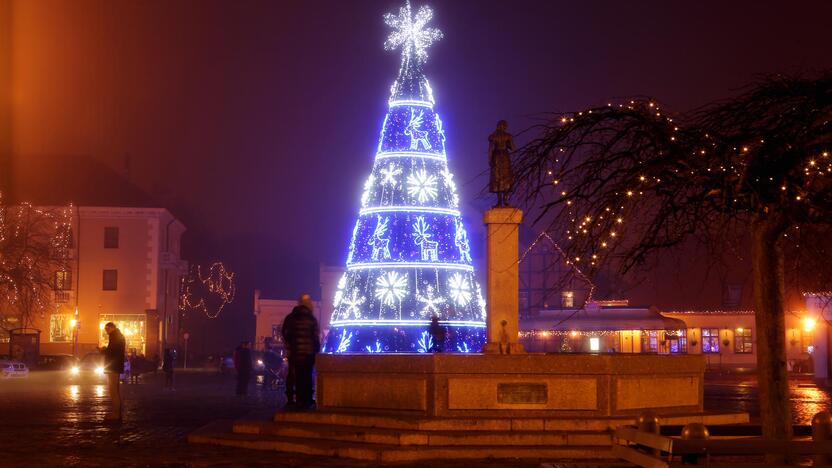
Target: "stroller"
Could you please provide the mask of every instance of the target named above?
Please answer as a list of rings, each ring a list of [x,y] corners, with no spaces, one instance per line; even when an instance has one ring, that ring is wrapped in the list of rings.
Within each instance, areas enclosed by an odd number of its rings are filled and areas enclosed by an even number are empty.
[[[278,390],[285,387],[286,379],[286,375],[288,370],[282,350],[274,350],[264,356],[264,371],[263,390]]]

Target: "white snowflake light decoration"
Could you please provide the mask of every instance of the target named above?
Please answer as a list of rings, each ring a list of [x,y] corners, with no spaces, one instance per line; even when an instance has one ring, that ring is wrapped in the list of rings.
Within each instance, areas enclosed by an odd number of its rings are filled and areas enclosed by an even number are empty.
[[[465,306],[469,304],[472,298],[471,286],[469,280],[459,273],[454,273],[449,279],[449,293],[454,302],[459,306]]]
[[[377,278],[376,283],[375,297],[383,302],[385,305],[392,306],[397,302],[404,298],[407,293],[407,274],[401,274],[395,271],[391,271]]]
[[[383,168],[379,171],[382,177],[383,177],[382,182],[383,185],[389,185],[394,188],[397,184],[397,180],[396,177],[402,173],[402,169],[397,167],[394,163],[390,163],[387,168]]]
[[[435,42],[443,38],[443,33],[437,28],[425,27],[434,14],[429,6],[420,6],[414,18],[409,0],[407,0],[404,6],[400,8],[398,15],[388,14],[384,16],[385,23],[393,29],[384,44],[385,50],[394,50],[400,48],[404,60],[415,57],[420,63],[424,63],[428,58],[427,49]]]
[[[353,290],[351,296],[342,299],[342,303],[345,307],[343,312],[346,317],[350,317],[359,318],[359,314],[361,306],[366,302],[366,298],[359,295],[357,290]]]
[[[428,285],[424,295],[418,295],[418,301],[424,305],[424,306],[421,312],[422,316],[427,317],[439,314],[439,306],[445,302],[444,298],[436,296],[432,286]]]
[[[425,169],[420,169],[407,176],[407,191],[410,196],[416,197],[419,203],[425,203],[436,198],[438,193],[437,186],[437,180],[436,176],[431,174],[429,175]]]

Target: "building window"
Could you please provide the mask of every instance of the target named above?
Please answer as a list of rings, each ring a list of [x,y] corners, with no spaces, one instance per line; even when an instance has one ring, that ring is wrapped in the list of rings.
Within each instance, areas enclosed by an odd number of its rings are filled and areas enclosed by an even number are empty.
[[[119,227],[104,227],[104,248],[119,248]]]
[[[643,330],[641,336],[641,353],[658,353],[658,336],[657,331],[653,330]]]
[[[54,314],[50,316],[50,342],[70,342],[72,337],[71,318],[70,314]]]
[[[600,338],[598,337],[590,337],[589,340],[590,347],[590,351],[595,352],[601,351],[600,350]]]
[[[125,339],[128,354],[132,352],[139,354],[145,354],[146,350],[146,345],[147,333],[146,329],[147,319],[145,314],[127,314],[123,315],[103,314],[99,316],[99,346],[106,346],[109,341],[109,336],[106,332],[105,327],[106,323],[113,322],[123,335]]]
[[[563,291],[562,294],[562,307],[565,308],[570,308],[574,307],[574,295],[572,291]]]
[[[117,270],[103,270],[103,290],[108,291],[113,291],[117,290],[118,282],[118,274]]]
[[[720,345],[719,341],[720,339],[719,332],[719,328],[704,328],[701,330],[702,344],[702,353],[720,353]]]
[[[687,353],[687,341],[686,330],[682,329],[682,330],[665,331],[665,339],[668,345],[668,351],[671,353]]]
[[[753,345],[752,330],[747,328],[738,328],[735,330],[734,343],[734,353],[747,354],[753,352]]]
[[[71,271],[57,271],[55,274],[54,290],[59,291],[64,291],[72,289],[72,276]]]

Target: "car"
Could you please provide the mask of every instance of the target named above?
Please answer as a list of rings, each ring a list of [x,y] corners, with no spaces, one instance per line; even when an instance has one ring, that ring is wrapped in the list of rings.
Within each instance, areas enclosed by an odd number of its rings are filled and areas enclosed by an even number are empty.
[[[79,361],[77,357],[67,354],[60,354],[58,355],[41,355],[38,360],[37,366],[32,370],[41,371],[68,371],[79,365]]]
[[[85,380],[91,379],[104,382],[105,378],[105,370],[104,355],[97,352],[92,352],[84,356],[78,365],[69,369],[70,376],[74,379]],[[120,374],[120,380],[126,380],[126,374]],[[128,368],[126,364],[125,369]]]
[[[28,376],[29,370],[26,364],[18,361],[2,360],[0,363],[0,378],[4,379],[17,378],[24,378]]]

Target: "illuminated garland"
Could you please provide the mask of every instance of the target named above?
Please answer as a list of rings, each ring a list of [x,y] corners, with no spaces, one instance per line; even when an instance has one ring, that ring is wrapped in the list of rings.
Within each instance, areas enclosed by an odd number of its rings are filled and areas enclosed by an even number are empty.
[[[732,311],[720,310],[686,310],[682,311],[663,311],[659,312],[663,315],[666,314],[689,315],[754,315],[756,311],[752,310],[736,310]]]
[[[183,312],[190,310],[199,310],[209,318],[215,318],[221,313],[225,306],[233,301],[236,293],[235,273],[228,271],[222,262],[215,262],[210,267],[206,276],[202,276],[202,270],[200,264],[193,268],[188,276],[182,278],[179,309]],[[219,302],[214,312],[211,311],[206,300],[207,295],[216,297]]]
[[[578,277],[582,279],[589,287],[589,291],[585,303],[589,303],[592,302],[593,294],[595,287],[594,283],[580,269],[575,263],[571,263],[568,257],[564,251],[547,232],[542,231],[532,243],[524,252],[518,261],[518,264],[524,261],[526,257],[534,248],[542,238],[547,239],[559,254],[564,258],[565,264],[571,267]]]

